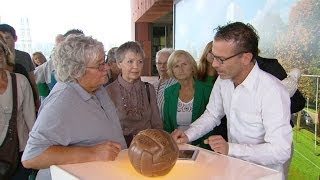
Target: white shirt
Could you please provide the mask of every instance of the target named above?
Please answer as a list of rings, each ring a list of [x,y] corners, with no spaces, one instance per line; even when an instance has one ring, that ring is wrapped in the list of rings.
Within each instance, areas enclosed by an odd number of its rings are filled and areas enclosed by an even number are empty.
[[[51,78],[53,70],[54,72],[54,67],[53,62],[54,61],[50,60],[35,68],[34,72],[36,80],[36,83],[43,83],[50,84],[51,82]]]
[[[176,118],[177,120],[178,129],[180,129],[184,131],[189,128],[192,121],[192,114],[193,104],[194,98],[188,102],[184,102],[179,99],[181,98],[178,98],[177,116]]]
[[[291,158],[292,133],[292,129],[290,125],[290,100],[288,92],[278,79],[263,71],[256,64],[244,81],[235,88],[233,83],[230,79],[224,80],[218,78],[214,85],[209,102],[203,115],[195,121],[185,133],[190,141],[197,139],[211,130],[220,123],[221,118],[226,114],[228,121],[228,126],[229,150],[228,155],[269,167],[283,172],[285,163]]]

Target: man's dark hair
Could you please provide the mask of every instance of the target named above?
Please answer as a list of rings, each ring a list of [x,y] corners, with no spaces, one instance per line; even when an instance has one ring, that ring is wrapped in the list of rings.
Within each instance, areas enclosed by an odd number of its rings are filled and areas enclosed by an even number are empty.
[[[259,37],[256,31],[253,26],[249,24],[245,24],[241,22],[235,22],[233,23],[228,23],[227,25],[223,26],[219,26],[215,29],[216,33],[214,37],[214,40],[218,40],[233,41],[236,45],[236,49],[240,52],[249,52],[253,54],[253,58],[257,58],[259,51],[258,47]]]
[[[72,30],[68,30],[63,36],[65,38],[71,34],[80,35],[80,34],[84,34],[85,33],[81,30],[79,29],[70,29]]]
[[[11,34],[13,38],[17,38],[15,29],[11,26],[7,24],[0,24],[0,31],[2,32],[6,32]]]

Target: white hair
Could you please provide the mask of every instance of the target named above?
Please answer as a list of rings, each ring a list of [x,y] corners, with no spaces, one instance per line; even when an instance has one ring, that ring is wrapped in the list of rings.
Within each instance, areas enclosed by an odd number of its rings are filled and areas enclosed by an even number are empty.
[[[70,82],[82,77],[85,73],[86,65],[91,61],[96,61],[100,58],[99,55],[104,52],[104,48],[102,43],[91,37],[82,35],[70,35],[56,47],[53,53],[53,61],[56,72],[56,77],[58,81],[65,82]]]
[[[170,56],[174,51],[174,49],[172,48],[163,48],[156,53],[155,62],[158,62],[158,59],[161,54],[168,54]]]

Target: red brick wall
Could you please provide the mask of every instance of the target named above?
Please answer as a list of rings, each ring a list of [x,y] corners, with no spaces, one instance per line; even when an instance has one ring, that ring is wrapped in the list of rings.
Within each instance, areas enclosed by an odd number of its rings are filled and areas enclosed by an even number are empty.
[[[152,67],[151,60],[152,62],[151,47],[152,43],[151,34],[151,23],[157,19],[164,15],[168,12],[172,11],[172,6],[173,0],[131,0],[132,28],[132,39],[136,41],[140,42],[145,52],[145,57],[143,73],[144,76],[151,76]]]
[[[144,66],[143,70],[143,74],[144,76],[148,76],[151,75],[151,38],[150,31],[151,33],[150,27],[151,29],[151,23],[135,23],[135,40],[141,43],[143,50],[144,48],[145,55]]]
[[[158,0],[131,0],[132,14],[132,18],[133,22],[137,22],[139,18],[143,16],[147,11],[148,10],[153,6],[155,2],[160,1]]]

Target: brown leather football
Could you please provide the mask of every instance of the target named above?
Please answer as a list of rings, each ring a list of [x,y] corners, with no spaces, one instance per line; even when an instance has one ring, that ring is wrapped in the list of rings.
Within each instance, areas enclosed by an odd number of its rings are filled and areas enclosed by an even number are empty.
[[[172,169],[176,162],[178,157],[179,151],[178,147],[176,143],[173,139],[170,134],[162,130],[152,129],[148,129],[139,132],[133,139],[129,148],[128,153],[130,161],[135,170],[141,174],[145,176],[162,176],[167,174]]]

